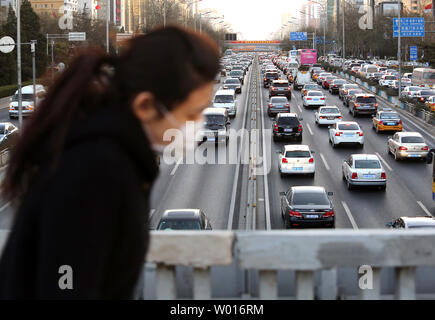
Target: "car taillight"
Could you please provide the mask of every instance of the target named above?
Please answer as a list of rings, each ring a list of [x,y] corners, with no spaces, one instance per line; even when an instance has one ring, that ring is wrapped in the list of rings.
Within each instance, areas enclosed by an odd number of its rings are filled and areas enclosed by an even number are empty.
[[[302,130],[302,126],[300,123],[298,126],[298,131],[301,132]]]
[[[421,148],[422,151],[428,151],[428,146],[424,146],[426,147]]]
[[[325,119],[327,117],[323,116],[318,117],[321,119]]]
[[[286,107],[290,107],[290,106],[287,102]]]
[[[325,100],[325,98],[323,97],[321,98],[319,99],[321,100]]]
[[[276,123],[274,126],[274,131],[278,131],[278,126]]]
[[[399,124],[402,125],[402,120],[399,120]]]
[[[302,217],[302,214],[296,211],[291,210],[287,213],[291,216],[298,217]]]
[[[401,146],[400,145],[399,150],[407,150],[409,149],[403,146]]]
[[[273,92],[275,90],[277,89],[274,87],[272,87]]]
[[[381,179],[386,179],[386,174],[387,173],[383,172],[381,174]]]
[[[314,163],[314,158],[310,158],[309,161],[309,163]]]
[[[264,78],[264,81],[268,80],[266,79],[268,78]]]
[[[363,136],[363,132],[361,131],[362,132],[358,132],[359,136]]]
[[[377,103],[373,105],[376,107],[378,107],[378,103]]]
[[[357,173],[355,171],[353,174],[352,172],[351,179],[357,179],[358,177]]]
[[[270,107],[268,108],[270,108],[274,107],[273,106],[270,102],[268,106]]]
[[[307,98],[307,100],[312,100],[312,98]]]
[[[286,158],[282,158],[282,163],[288,163],[287,159]]]
[[[339,116],[335,118],[342,119],[342,116]]]
[[[335,136],[339,136],[343,133],[341,132],[337,132],[336,131]]]
[[[332,87],[337,87],[337,85],[335,85]]]
[[[335,215],[334,211],[332,210],[330,211],[328,211],[323,214],[323,217],[331,217]]]

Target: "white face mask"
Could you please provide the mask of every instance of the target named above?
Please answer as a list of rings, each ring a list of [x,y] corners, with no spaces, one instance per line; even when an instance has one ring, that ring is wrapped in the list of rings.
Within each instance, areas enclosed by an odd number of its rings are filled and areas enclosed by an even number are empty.
[[[158,155],[162,155],[165,150],[175,150],[175,157],[177,157],[194,152],[196,146],[199,141],[198,139],[201,132],[203,128],[203,119],[195,121],[189,121],[183,124],[178,121],[168,110],[164,105],[160,104],[159,107],[161,108],[165,118],[174,126],[174,129],[180,130],[180,134],[171,143],[166,145],[161,143],[152,143],[152,148]]]

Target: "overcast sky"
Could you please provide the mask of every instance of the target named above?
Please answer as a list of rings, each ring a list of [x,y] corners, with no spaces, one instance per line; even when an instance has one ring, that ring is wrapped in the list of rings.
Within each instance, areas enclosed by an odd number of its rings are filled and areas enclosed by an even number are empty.
[[[224,20],[230,22],[235,32],[241,32],[246,40],[260,40],[268,38],[270,33],[278,30],[281,26],[281,13],[292,13],[300,10],[301,5],[305,0],[203,0],[199,2],[199,9],[214,8],[218,10],[221,15],[224,14]]]

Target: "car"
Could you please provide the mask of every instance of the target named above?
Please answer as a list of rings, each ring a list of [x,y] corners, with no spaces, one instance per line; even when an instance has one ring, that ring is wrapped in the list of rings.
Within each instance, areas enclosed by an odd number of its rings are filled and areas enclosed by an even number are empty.
[[[285,112],[289,113],[290,111],[290,105],[288,99],[285,97],[271,97],[268,104],[268,116],[272,116],[277,114],[278,113],[285,113]]]
[[[356,186],[372,186],[377,187],[382,190],[386,190],[387,180],[386,173],[378,156],[374,154],[352,154],[342,162],[342,178],[346,183],[349,190]]]
[[[366,114],[375,115],[377,111],[378,107],[378,104],[376,98],[374,94],[358,93],[353,95],[352,99],[349,100],[349,113],[350,113],[355,117],[362,114]]]
[[[302,140],[302,127],[301,122],[303,119],[298,117],[297,113],[278,113],[275,118],[272,124],[273,136],[273,140],[276,141],[281,138],[291,139],[295,139],[296,141],[301,142]]]
[[[421,134],[417,132],[396,132],[393,136],[388,139],[388,153],[393,155],[396,161],[397,160],[410,158],[415,159],[420,159],[425,161],[428,154],[428,146],[425,142]]]
[[[303,98],[303,106],[306,107],[317,107],[324,106],[326,103],[326,99],[323,93],[323,92],[315,90],[308,90],[306,94]]]
[[[268,88],[270,84],[271,81],[275,80],[279,80],[279,73],[276,71],[268,71],[270,72],[266,72],[264,76],[263,81],[264,88]]]
[[[320,86],[314,83],[309,83],[304,85],[301,91],[301,98],[303,98],[309,90],[315,90],[320,91]]]
[[[358,73],[360,69],[360,67],[359,66],[355,66],[351,68],[351,72],[356,73]]]
[[[203,141],[212,142],[217,144],[222,143],[228,144],[229,138],[229,130],[230,122],[228,116],[228,110],[225,108],[210,107],[204,109],[202,113],[204,120],[203,129],[200,131],[198,140]]]
[[[245,75],[243,70],[234,70],[234,67],[229,73],[229,77],[234,78],[238,78],[242,85],[244,84],[244,75]]]
[[[319,110],[315,112],[315,123],[319,125],[328,125],[333,124],[339,121],[342,121],[343,118],[341,113],[338,107],[334,106],[324,106],[317,109]]]
[[[235,78],[226,78],[224,81],[222,88],[223,89],[232,89],[236,92],[234,93],[240,93],[242,92],[241,83],[239,79]]]
[[[346,80],[340,79],[336,79],[332,81],[329,86],[329,92],[332,94],[337,94],[339,93],[339,89],[345,84],[347,84]]]
[[[325,89],[329,89],[329,86],[332,81],[337,79],[337,77],[335,76],[327,76],[322,82],[322,88]]]
[[[235,117],[237,112],[237,101],[235,91],[232,89],[227,89],[223,90],[218,90],[215,95],[213,101],[213,107],[224,108],[228,109],[228,115],[232,117]]]
[[[397,77],[395,75],[391,75],[385,74],[379,80],[379,85],[384,87],[388,87],[392,84],[394,80],[397,80]]]
[[[314,178],[315,172],[315,161],[313,155],[314,151],[310,151],[309,147],[306,145],[284,145],[282,149],[278,151],[279,153],[279,162],[278,166],[281,177],[288,174],[307,174]]]
[[[414,101],[416,102],[425,103],[430,96],[434,96],[435,94],[435,90],[419,90],[421,91],[417,91],[413,98]]]
[[[414,98],[415,94],[422,89],[418,86],[406,86],[401,92],[401,98],[407,98],[411,99]]]
[[[349,107],[349,102],[353,97],[356,94],[360,93],[364,93],[365,92],[361,89],[349,89],[347,93],[348,94],[343,95],[343,105],[346,105],[344,106]]]
[[[164,212],[160,220],[156,229],[159,230],[213,230],[209,220],[201,209],[171,209]]]
[[[329,198],[334,194],[331,192],[326,192],[325,188],[320,186],[294,186],[289,188],[287,192],[281,192],[281,215],[286,228],[303,227],[322,227],[335,228],[335,214],[331,199]]]
[[[424,228],[435,228],[435,219],[434,217],[426,216],[414,216],[410,217],[404,216],[387,223],[385,227],[392,229],[411,229],[415,228],[419,229]]]
[[[328,76],[332,76],[332,74],[331,73],[323,72],[321,73],[320,73],[316,80],[319,85],[321,85],[324,79]]]
[[[288,100],[291,100],[291,88],[289,82],[286,80],[273,80],[270,85],[269,88],[269,98],[272,96],[282,95],[286,96]]]
[[[380,78],[384,75],[383,74],[382,72],[376,72],[372,73],[368,73],[367,75],[367,79],[374,82],[378,83]]]
[[[7,150],[13,150],[17,143],[19,138],[19,129],[14,125],[10,122],[0,122],[0,151]]]
[[[33,85],[23,86],[21,89],[22,113],[22,117],[33,114],[35,109],[46,96],[46,91],[43,85],[37,84],[35,85],[36,93],[34,96]],[[8,100],[10,101],[9,106],[9,118],[11,119],[19,117],[19,103],[18,90],[16,90],[13,96]]]
[[[399,115],[397,112],[390,110],[382,109],[384,110],[377,111],[376,115],[373,118],[373,128],[377,131],[375,132],[384,131],[402,131],[403,127],[403,125]]]
[[[339,99],[343,100],[343,98],[346,94],[347,95],[349,89],[359,89],[358,85],[357,84],[353,84],[345,83],[339,89],[338,96],[339,94]]]
[[[434,112],[435,110],[435,96],[431,96],[427,98],[425,104],[430,108],[431,112]]]
[[[353,121],[340,121],[328,126],[329,132],[329,140],[333,148],[339,145],[348,144],[356,144],[363,148],[364,142],[364,135],[362,130],[357,122]]]

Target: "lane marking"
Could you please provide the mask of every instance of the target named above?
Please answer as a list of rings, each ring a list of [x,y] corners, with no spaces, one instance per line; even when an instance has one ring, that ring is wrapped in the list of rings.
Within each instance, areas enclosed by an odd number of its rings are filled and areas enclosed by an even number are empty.
[[[170,175],[174,175],[176,171],[181,163],[183,159],[184,158],[180,158],[177,162],[175,166],[171,172]]]
[[[428,216],[433,217],[431,213],[429,211],[424,205],[421,201],[417,201],[417,203]]]
[[[375,152],[375,153],[380,159],[384,164],[390,171],[394,171],[393,170],[390,166],[386,161],[386,160],[383,159],[378,152]]]
[[[302,113],[302,109],[301,109],[300,105],[297,105],[298,108],[301,113]]]
[[[10,201],[8,202],[0,208],[0,213],[7,207],[11,204]]]
[[[352,225],[353,229],[358,230],[358,227],[347,204],[345,204],[347,203],[343,201],[341,202],[344,209]]]
[[[330,169],[329,165],[328,165],[324,156],[321,152],[320,155],[320,156],[327,170],[329,171]]]
[[[313,135],[313,132],[309,124],[307,122],[307,127],[311,135]]]

